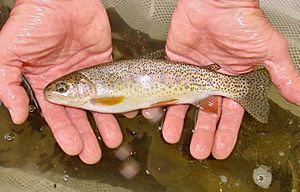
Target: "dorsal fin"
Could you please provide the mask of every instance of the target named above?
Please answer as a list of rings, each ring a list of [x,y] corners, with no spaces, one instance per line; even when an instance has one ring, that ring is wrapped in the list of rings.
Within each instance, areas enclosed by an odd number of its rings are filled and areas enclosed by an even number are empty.
[[[220,66],[217,64],[211,64],[207,66],[204,67],[209,70],[216,71],[220,69]]]

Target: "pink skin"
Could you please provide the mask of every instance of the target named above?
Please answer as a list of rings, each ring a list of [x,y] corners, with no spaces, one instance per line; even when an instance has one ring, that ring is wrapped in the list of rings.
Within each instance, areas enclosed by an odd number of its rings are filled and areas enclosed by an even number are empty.
[[[203,0],[179,0],[175,11],[173,15],[168,35],[166,49],[168,57],[172,60],[181,61],[197,65],[205,65],[216,63],[220,65],[220,72],[228,74],[239,74],[248,72],[254,69],[257,64],[264,64],[270,73],[273,82],[284,97],[291,102],[300,105],[300,78],[288,52],[287,41],[280,33],[273,28],[264,16],[258,5],[258,1],[235,1],[225,0],[221,1]],[[205,159],[211,154],[218,159],[224,159],[228,157],[234,148],[244,112],[243,108],[236,102],[227,98],[220,98],[219,105],[219,111],[217,114],[200,111],[194,133],[191,142],[190,149],[192,156],[198,159]],[[183,122],[188,106],[170,106],[167,112],[163,130],[163,135],[166,141],[170,143],[176,143],[180,138],[183,126]]]
[[[10,111],[13,121],[18,124],[24,122],[28,115],[28,99],[24,89],[20,86],[21,78],[21,72],[25,74],[34,90],[45,117],[58,143],[68,155],[78,155],[85,163],[92,164],[97,162],[101,157],[101,151],[96,138],[91,128],[84,111],[52,104],[45,100],[42,90],[47,83],[56,78],[72,71],[85,67],[111,60],[111,36],[109,24],[105,10],[99,0],[78,1],[72,0],[19,0],[16,4],[6,25],[0,33],[0,99]],[[180,0],[173,16],[166,47],[168,56],[174,60],[187,62],[198,65],[207,65],[215,62],[222,67],[221,72],[231,74],[237,74],[250,71],[257,63],[264,63],[271,74],[272,80],[286,99],[299,105],[300,101],[299,97],[300,85],[299,76],[293,65],[288,52],[286,40],[275,30],[270,26],[257,6],[257,1],[240,1]],[[191,153],[195,158],[204,159],[211,153],[218,159],[226,158],[231,152],[235,144],[244,111],[240,105],[227,98],[219,98],[219,112],[215,114],[200,111],[194,134],[191,143]],[[180,138],[184,119],[188,105],[170,107],[167,112],[163,130],[163,136],[168,143],[176,143]],[[111,148],[117,147],[122,142],[122,135],[116,119],[110,114],[95,113],[94,116],[104,143]],[[148,118],[153,119],[156,114],[160,114],[159,109],[147,109],[142,112]],[[131,118],[135,116],[136,112],[124,114]]]
[[[110,61],[112,49],[111,34],[108,18],[105,9],[99,0],[80,1],[74,0],[51,0],[47,1],[41,0],[18,0],[14,8],[8,21],[0,33],[0,98],[9,110],[14,123],[19,124],[25,121],[28,115],[28,103],[29,101],[24,89],[20,86],[21,78],[21,71],[26,77],[32,86],[43,112],[44,116],[52,131],[57,142],[66,153],[70,155],[79,155],[83,162],[90,164],[98,162],[101,157],[101,150],[95,135],[92,130],[84,110],[75,109],[52,104],[46,101],[43,95],[43,89],[46,84],[58,77],[75,70],[104,62]],[[93,113],[103,140],[108,147],[115,148],[122,142],[122,134],[118,124],[113,115],[107,114]]]

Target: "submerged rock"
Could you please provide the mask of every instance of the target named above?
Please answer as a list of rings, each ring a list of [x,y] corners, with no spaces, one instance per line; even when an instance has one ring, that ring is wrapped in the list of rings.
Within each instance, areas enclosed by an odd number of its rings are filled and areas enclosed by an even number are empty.
[[[253,170],[253,179],[256,185],[257,185],[262,188],[267,189],[268,189],[272,182],[272,174],[267,166],[263,165],[261,165],[261,166]]]

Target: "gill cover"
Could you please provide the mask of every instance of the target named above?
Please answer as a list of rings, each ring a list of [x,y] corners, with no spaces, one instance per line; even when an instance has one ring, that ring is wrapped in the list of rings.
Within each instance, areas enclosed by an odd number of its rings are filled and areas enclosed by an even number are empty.
[[[44,94],[47,100],[54,103],[61,104],[69,106],[78,106],[83,104],[90,100],[90,99],[94,97],[95,93],[95,85],[90,81],[89,81],[87,77],[79,73],[72,73],[74,74],[67,75],[55,80],[47,85],[44,90]]]

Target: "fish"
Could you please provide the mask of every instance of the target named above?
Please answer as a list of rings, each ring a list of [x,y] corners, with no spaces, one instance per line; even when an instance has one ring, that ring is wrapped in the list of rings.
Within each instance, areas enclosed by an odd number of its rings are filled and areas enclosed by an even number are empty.
[[[138,58],[134,59],[114,61],[94,66],[76,71],[59,78],[47,84],[44,90],[45,97],[48,101],[56,104],[78,108],[104,113],[123,113],[136,110],[154,107],[167,106],[182,104],[190,104],[198,106],[201,101],[211,96],[221,96],[233,99],[241,105],[249,114],[262,123],[267,123],[269,114],[269,105],[267,97],[267,92],[271,85],[271,81],[267,70],[263,68],[244,74],[233,76],[220,73],[216,71],[216,65],[212,65],[204,67],[163,59]]]

